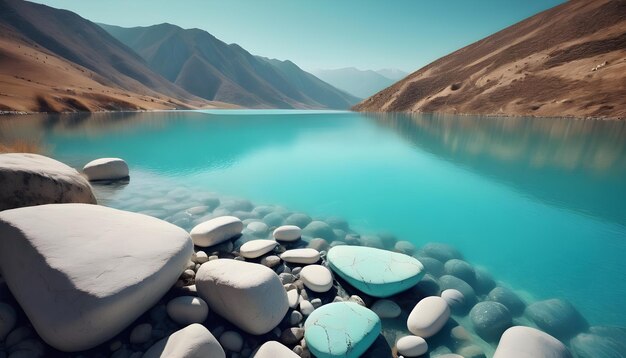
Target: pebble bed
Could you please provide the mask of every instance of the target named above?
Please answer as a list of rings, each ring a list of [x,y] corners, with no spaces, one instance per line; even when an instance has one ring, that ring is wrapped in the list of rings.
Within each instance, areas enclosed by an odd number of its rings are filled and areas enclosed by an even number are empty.
[[[429,357],[454,353],[467,358],[492,357],[502,332],[514,325],[536,327],[552,335],[571,347],[576,344],[576,336],[589,330],[588,322],[568,303],[560,299],[532,302],[504,284],[496,281],[490,273],[467,262],[459,251],[443,243],[423,243],[421,247],[387,234],[361,234],[354,231],[346,221],[336,217],[314,217],[274,205],[256,205],[245,199],[228,198],[212,193],[203,193],[185,188],[154,187],[149,190],[119,190],[125,183],[94,184],[94,192],[102,204],[157,217],[190,231],[197,225],[217,217],[232,216],[239,218],[243,224],[242,234],[215,246],[194,249],[195,253],[174,287],[151,309],[111,341],[88,351],[70,354],[57,351],[40,340],[0,277],[0,303],[10,306],[15,313],[15,326],[0,344],[0,358],[16,356],[20,351],[30,357],[56,356],[79,357],[140,357],[156,342],[191,323],[201,323],[217,338],[229,358],[250,357],[257,348],[267,341],[279,341],[301,357],[312,357],[306,344],[304,324],[307,317],[320,307],[336,302],[352,302],[369,308],[381,318],[382,334],[362,356],[367,357],[397,357],[396,341],[411,334],[407,328],[407,319],[418,302],[429,296],[441,296],[450,307],[451,317],[436,334],[426,339]],[[194,312],[175,315],[178,306],[189,307],[190,296],[196,296],[195,277],[204,262],[227,258],[262,264],[276,272],[287,293],[290,308],[278,326],[267,334],[253,335],[245,332],[218,315],[201,300],[194,303]],[[351,245],[371,247],[402,253],[414,257],[423,264],[426,273],[416,286],[387,298],[372,297],[354,288],[330,269],[327,259],[328,250],[338,245]],[[276,227],[291,225],[302,228],[302,238],[294,241],[277,241],[275,245],[254,247],[243,251],[252,252],[242,257],[242,245],[253,240],[274,240],[273,233]],[[316,282],[306,282],[306,269],[312,262],[328,268],[332,275],[332,287],[312,290]],[[286,250],[313,248],[310,262],[302,263],[281,256]],[[422,342],[404,338],[402,345],[419,347]]]

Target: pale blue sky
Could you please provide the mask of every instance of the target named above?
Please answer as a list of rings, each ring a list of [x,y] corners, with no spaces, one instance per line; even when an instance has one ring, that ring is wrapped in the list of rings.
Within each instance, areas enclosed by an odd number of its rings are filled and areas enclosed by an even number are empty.
[[[237,43],[254,54],[283,60],[289,59],[305,69],[352,67],[364,69],[397,68],[411,72],[446,54],[541,11],[563,2],[563,0],[385,0],[175,0],[35,0],[51,6],[71,10],[92,21],[128,27],[149,25],[167,22],[186,28],[202,28],[227,43]]]

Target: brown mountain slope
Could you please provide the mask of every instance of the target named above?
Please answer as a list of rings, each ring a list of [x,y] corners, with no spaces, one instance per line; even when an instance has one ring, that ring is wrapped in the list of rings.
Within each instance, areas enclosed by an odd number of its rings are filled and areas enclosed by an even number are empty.
[[[44,111],[48,112],[188,108],[211,106],[216,104],[192,95],[153,72],[141,58],[98,26],[71,12],[19,0],[0,0],[0,111]]]
[[[626,0],[573,0],[538,14],[442,58],[413,73],[401,81],[356,105],[354,110],[374,112],[430,112],[517,115],[626,118]]]

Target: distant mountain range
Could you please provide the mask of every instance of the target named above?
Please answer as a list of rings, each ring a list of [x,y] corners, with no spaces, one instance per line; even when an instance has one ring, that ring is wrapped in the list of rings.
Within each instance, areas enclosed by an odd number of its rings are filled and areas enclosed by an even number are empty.
[[[291,61],[282,61],[255,56],[236,44],[226,44],[205,31],[197,29],[185,29],[169,24],[129,28],[100,24],[102,28],[140,55],[148,64],[150,68],[185,90],[204,99],[225,102],[253,108],[321,108],[346,109],[357,103],[359,99],[335,88],[301,69]]]
[[[254,56],[235,44],[227,45],[206,32],[198,29],[185,30],[173,25],[166,24],[130,29],[104,25],[99,26],[71,12],[20,0],[0,0],[0,111],[44,112],[205,108],[225,107],[347,109],[360,100],[324,82],[289,61],[281,61]]]
[[[433,112],[477,114],[626,118],[626,0],[571,0],[527,19],[448,55],[413,73],[404,79],[355,106],[354,110],[376,112]]]
[[[384,69],[376,71],[372,70],[362,70],[352,67],[337,69],[321,69],[310,71],[316,76],[326,82],[359,98],[365,98],[370,96],[391,85],[408,74],[400,70],[394,69]]]
[[[71,12],[19,0],[0,0],[0,111],[42,111],[46,112],[186,108],[226,106],[194,96],[151,70],[142,58],[96,25]]]

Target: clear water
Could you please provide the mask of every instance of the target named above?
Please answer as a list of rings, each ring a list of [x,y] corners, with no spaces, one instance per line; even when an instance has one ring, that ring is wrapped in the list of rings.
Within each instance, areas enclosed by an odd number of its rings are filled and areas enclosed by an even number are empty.
[[[345,112],[276,111],[213,111],[5,117],[0,119],[0,144],[26,140],[51,156],[79,168],[92,159],[105,156],[122,157],[131,165],[131,184],[99,195],[105,204],[121,207],[139,193],[156,200],[135,200],[134,209],[140,211],[158,203],[160,193],[181,185],[197,192],[209,191],[248,199],[256,203],[280,204],[294,211],[343,217],[360,232],[390,232],[419,246],[436,240],[457,246],[471,263],[488,268],[496,278],[532,299],[560,297],[571,301],[591,323],[626,326],[624,263],[626,251],[626,123],[561,119],[493,118],[432,116],[368,115]]]

